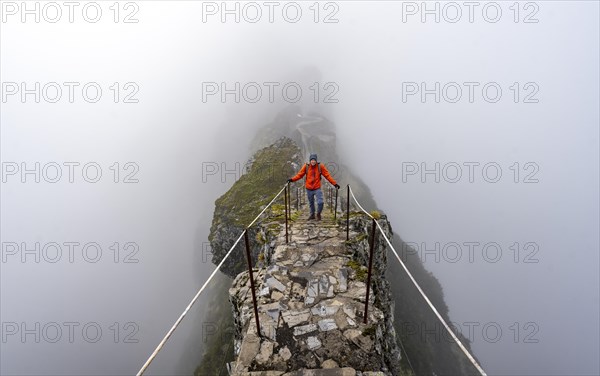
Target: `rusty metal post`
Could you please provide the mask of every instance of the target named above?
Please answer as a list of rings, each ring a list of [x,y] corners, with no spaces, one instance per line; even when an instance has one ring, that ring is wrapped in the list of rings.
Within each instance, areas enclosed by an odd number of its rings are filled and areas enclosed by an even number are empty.
[[[288,184],[288,202],[289,210],[288,208],[289,220],[291,221],[292,202],[291,199],[291,188]]]
[[[289,184],[288,185],[287,193],[288,195],[288,218],[291,223],[292,202],[291,199],[291,188]],[[291,239],[291,234],[290,232],[289,238]]]
[[[299,189],[298,187],[296,190],[296,210],[299,211],[300,209],[300,200],[299,202],[300,198]]]
[[[350,187],[351,186],[347,185],[347,196],[346,209],[347,213],[346,224],[346,235],[347,235],[346,239],[348,242],[349,238],[349,212],[350,194]]]
[[[338,197],[338,193],[339,189],[336,188],[335,200],[334,217],[334,222],[337,218],[337,207]]]
[[[285,227],[286,245],[288,242],[288,197],[287,193],[288,193],[289,184],[287,184],[285,189],[284,191],[284,195],[285,215]]]
[[[249,276],[252,294],[254,312],[258,336],[261,337],[261,334],[259,320],[257,305],[255,290],[254,284],[253,273],[251,258],[249,245],[248,234],[248,228],[244,232],[244,236],[246,252]]]
[[[374,249],[375,237],[376,221],[373,217],[372,222],[372,226],[370,244],[370,250],[369,261],[367,281],[366,292],[366,297],[364,317],[363,323],[366,324],[367,322],[368,307],[370,290],[370,284],[372,272],[372,265]]]

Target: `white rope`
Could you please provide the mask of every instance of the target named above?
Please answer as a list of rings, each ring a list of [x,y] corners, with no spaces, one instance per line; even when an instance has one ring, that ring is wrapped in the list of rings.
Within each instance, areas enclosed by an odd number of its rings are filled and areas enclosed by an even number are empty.
[[[287,186],[287,183],[260,213],[256,217],[239,236],[236,241],[203,285],[159,344],[136,375],[141,376],[143,374],[181,322],[196,301],[217,272],[235,248],[248,228],[252,226],[265,211],[281,194]],[[398,255],[388,238],[386,237],[383,229],[377,221],[374,221],[398,260],[410,278],[413,283],[441,322],[474,366],[483,376],[487,375],[453,332],[423,291]],[[376,219],[362,207],[356,198],[350,187],[350,192],[355,202],[361,210],[371,218]]]
[[[252,226],[264,212],[267,208],[271,206],[274,201],[278,198],[285,189],[289,183],[287,183],[284,186],[271,201],[256,217],[247,227],[248,228]]]
[[[246,228],[240,235],[228,252],[215,269],[179,317],[144,364],[137,374],[137,376],[141,376],[145,371],[169,338],[179,325],[190,309],[199,297],[208,284],[235,248],[248,228],[252,226],[264,212],[279,196],[283,192],[287,185],[287,183],[271,201]]]
[[[431,302],[414,278],[399,256],[392,244],[385,234],[383,229],[375,219],[376,224],[384,238],[392,250],[397,259],[415,286],[443,325],[473,365],[480,373],[482,376],[486,376],[485,372],[474,358],[464,346],[460,340],[456,336]],[[362,207],[354,195],[350,186],[350,192],[354,200],[360,209],[371,218],[376,219]]]

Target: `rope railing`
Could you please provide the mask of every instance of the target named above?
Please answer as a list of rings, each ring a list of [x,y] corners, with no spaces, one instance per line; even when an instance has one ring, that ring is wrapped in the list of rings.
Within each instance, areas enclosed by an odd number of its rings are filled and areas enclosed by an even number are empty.
[[[376,225],[379,230],[400,264],[409,277],[412,282],[442,324],[472,364],[482,376],[486,376],[486,373],[454,333],[427,296],[422,289],[401,259],[382,228],[373,215],[366,211],[360,204],[356,198],[349,184],[348,187],[348,196],[351,196],[354,201],[359,208],[363,212],[372,219],[374,225]],[[372,254],[374,231],[374,227],[373,227],[371,243],[370,265],[372,262]],[[347,232],[349,227],[349,208],[347,211]],[[368,284],[367,287],[367,303],[366,307],[368,306]],[[350,197],[347,197],[347,205],[349,205]],[[369,267],[369,277],[371,273],[371,264]],[[366,318],[366,309],[365,310],[365,320]]]
[[[248,238],[247,234],[248,230],[258,219],[275,201],[285,189],[287,195],[288,184],[285,184],[284,186],[244,230],[240,235],[224,257],[220,262],[212,273],[193,298],[173,325],[166,334],[152,353],[138,372],[137,376],[142,376],[151,363],[164,346],[173,333],[180,324],[191,308],[196,302],[201,294],[232,252],[243,237],[245,238],[246,248],[249,268],[251,274],[251,264],[248,246]],[[254,302],[257,327],[259,327],[258,316],[256,309],[256,303]],[[288,214],[287,211],[287,200],[286,203],[286,219]],[[260,333],[260,329],[258,329],[258,333]],[[252,300],[255,300],[254,295]]]
[[[254,313],[258,335],[261,335],[256,298],[254,289],[254,285],[252,264],[249,246],[248,231],[281,194],[285,192],[285,240],[288,244],[288,218],[291,212],[291,199],[289,191],[289,183],[286,183],[274,197],[242,232],[229,250],[206,281],[198,291],[179,317],[163,338],[138,372],[136,376],[142,376],[151,363],[162,349],[168,340],[180,324],[191,308],[195,304],[199,297],[220,268],[231,254],[242,238],[244,236],[249,276],[251,285]],[[378,228],[397,259],[413,283],[437,317],[469,360],[482,376],[486,376],[485,372],[456,336],[423,291],[401,259],[382,228],[373,215],[366,211],[360,204],[356,198],[350,186],[347,184],[346,212],[346,235],[349,239],[349,228],[350,196],[361,211],[371,218],[373,222],[370,241],[369,267],[368,272],[366,297],[364,317],[365,324],[367,320],[371,274],[373,259],[375,236],[375,228]],[[336,188],[334,215],[334,220],[337,213],[337,190]]]

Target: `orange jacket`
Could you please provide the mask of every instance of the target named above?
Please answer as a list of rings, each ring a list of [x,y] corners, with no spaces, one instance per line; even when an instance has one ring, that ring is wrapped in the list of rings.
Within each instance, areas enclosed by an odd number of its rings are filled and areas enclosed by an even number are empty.
[[[307,175],[306,182],[306,188],[312,190],[317,189],[321,187],[321,181],[318,170],[317,163],[313,167],[309,162],[308,167],[308,174],[307,171],[307,166],[308,165],[304,164],[300,171],[293,177],[291,179],[292,181],[296,181]],[[323,163],[319,163],[320,167],[321,173],[333,186],[337,184]]]

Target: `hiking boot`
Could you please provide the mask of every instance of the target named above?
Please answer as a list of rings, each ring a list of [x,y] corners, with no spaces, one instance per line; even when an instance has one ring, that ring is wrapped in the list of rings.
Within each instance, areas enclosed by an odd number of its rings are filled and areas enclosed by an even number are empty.
[[[308,220],[314,220],[315,218],[314,212],[313,214],[312,212],[308,218]]]
[[[321,213],[317,213],[317,220],[320,221],[321,219]]]

